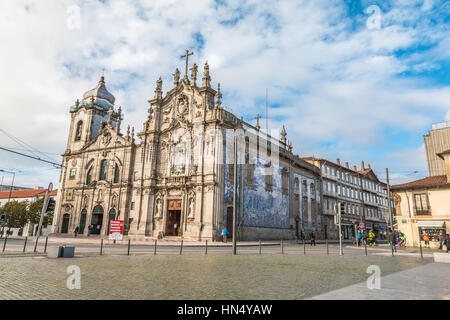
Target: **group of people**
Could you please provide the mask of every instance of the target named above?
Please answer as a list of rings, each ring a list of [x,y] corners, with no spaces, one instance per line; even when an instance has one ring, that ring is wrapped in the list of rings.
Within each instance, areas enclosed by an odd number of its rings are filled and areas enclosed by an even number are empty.
[[[360,246],[363,244],[363,241],[367,244],[371,246],[376,246],[376,237],[375,233],[372,230],[367,233],[363,233],[362,231],[358,231],[356,238],[357,242],[357,245]]]
[[[88,231],[87,235],[90,236],[92,233],[95,227],[95,226],[91,224],[91,225],[88,226]],[[75,226],[77,227],[74,230],[74,236],[77,237],[80,231],[80,227],[79,226]],[[97,225],[97,230],[100,231],[101,227],[100,225]]]
[[[439,249],[442,251],[445,244],[447,251],[448,254],[450,247],[450,235],[448,234],[444,234],[444,232],[442,230],[439,235],[438,242],[439,240]],[[430,248],[430,237],[424,230],[423,232],[421,241],[422,240],[423,240],[425,244],[424,247],[426,248]]]
[[[406,239],[405,235],[401,232],[395,231],[391,231],[389,234],[388,239],[393,251],[396,252],[397,250],[397,246],[402,247],[406,247]]]

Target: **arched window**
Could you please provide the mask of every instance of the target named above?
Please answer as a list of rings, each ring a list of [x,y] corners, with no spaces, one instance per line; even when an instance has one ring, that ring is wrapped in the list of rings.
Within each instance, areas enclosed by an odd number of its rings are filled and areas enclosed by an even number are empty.
[[[99,180],[106,180],[107,169],[107,165],[108,163],[106,159],[105,159],[101,161],[100,169]]]
[[[91,183],[92,179],[93,166],[92,168],[92,165],[88,171],[86,179],[86,184],[89,185]]]
[[[81,121],[80,120],[77,124],[76,130],[75,141],[77,141],[81,140],[82,130],[83,122]]]
[[[119,179],[120,173],[118,164],[115,164],[114,176],[113,183],[118,183],[119,181]]]

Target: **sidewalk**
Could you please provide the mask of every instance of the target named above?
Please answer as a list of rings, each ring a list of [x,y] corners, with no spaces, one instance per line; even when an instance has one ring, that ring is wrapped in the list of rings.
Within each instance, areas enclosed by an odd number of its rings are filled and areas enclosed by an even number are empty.
[[[366,282],[360,283],[313,297],[312,300],[409,300],[450,300],[450,269],[448,264],[432,263],[381,277],[381,289],[368,289]]]

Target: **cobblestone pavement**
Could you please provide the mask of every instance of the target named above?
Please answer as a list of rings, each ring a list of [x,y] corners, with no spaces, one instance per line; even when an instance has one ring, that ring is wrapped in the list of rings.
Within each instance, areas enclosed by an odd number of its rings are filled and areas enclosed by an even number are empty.
[[[436,299],[450,300],[450,268],[448,264],[432,263],[385,276],[380,279],[380,289],[368,289],[366,282],[359,283],[348,287],[336,290],[317,296],[311,299],[324,300],[349,300],[353,299],[386,300],[438,300]]]
[[[185,255],[165,254],[155,256],[147,254],[124,256],[114,255],[65,259],[49,259],[45,257],[4,257],[0,259],[0,299],[185,299],[304,299],[364,281],[370,276],[366,272],[368,265],[378,265],[384,275],[430,263],[432,259],[420,259],[405,257],[397,257],[349,255],[342,256],[278,254],[257,255],[253,254],[233,256],[226,254],[204,255],[195,253]],[[66,281],[70,276],[66,269],[71,265],[77,265],[81,271],[81,289],[68,290]]]

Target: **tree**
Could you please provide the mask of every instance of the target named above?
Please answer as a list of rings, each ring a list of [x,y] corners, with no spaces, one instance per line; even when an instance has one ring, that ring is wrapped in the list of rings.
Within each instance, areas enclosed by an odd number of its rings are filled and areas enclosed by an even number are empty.
[[[4,206],[0,210],[0,214],[5,213],[8,207],[7,214],[7,221],[6,225],[8,229],[15,228],[23,228],[28,220],[27,214],[27,210],[28,202],[26,201],[19,202],[14,200]]]
[[[29,223],[35,224],[39,223],[44,203],[44,197],[43,197],[38,200],[34,202],[29,206],[28,211],[27,218]],[[54,211],[49,211],[43,220],[43,226],[47,226],[47,225],[52,223],[52,222]]]

